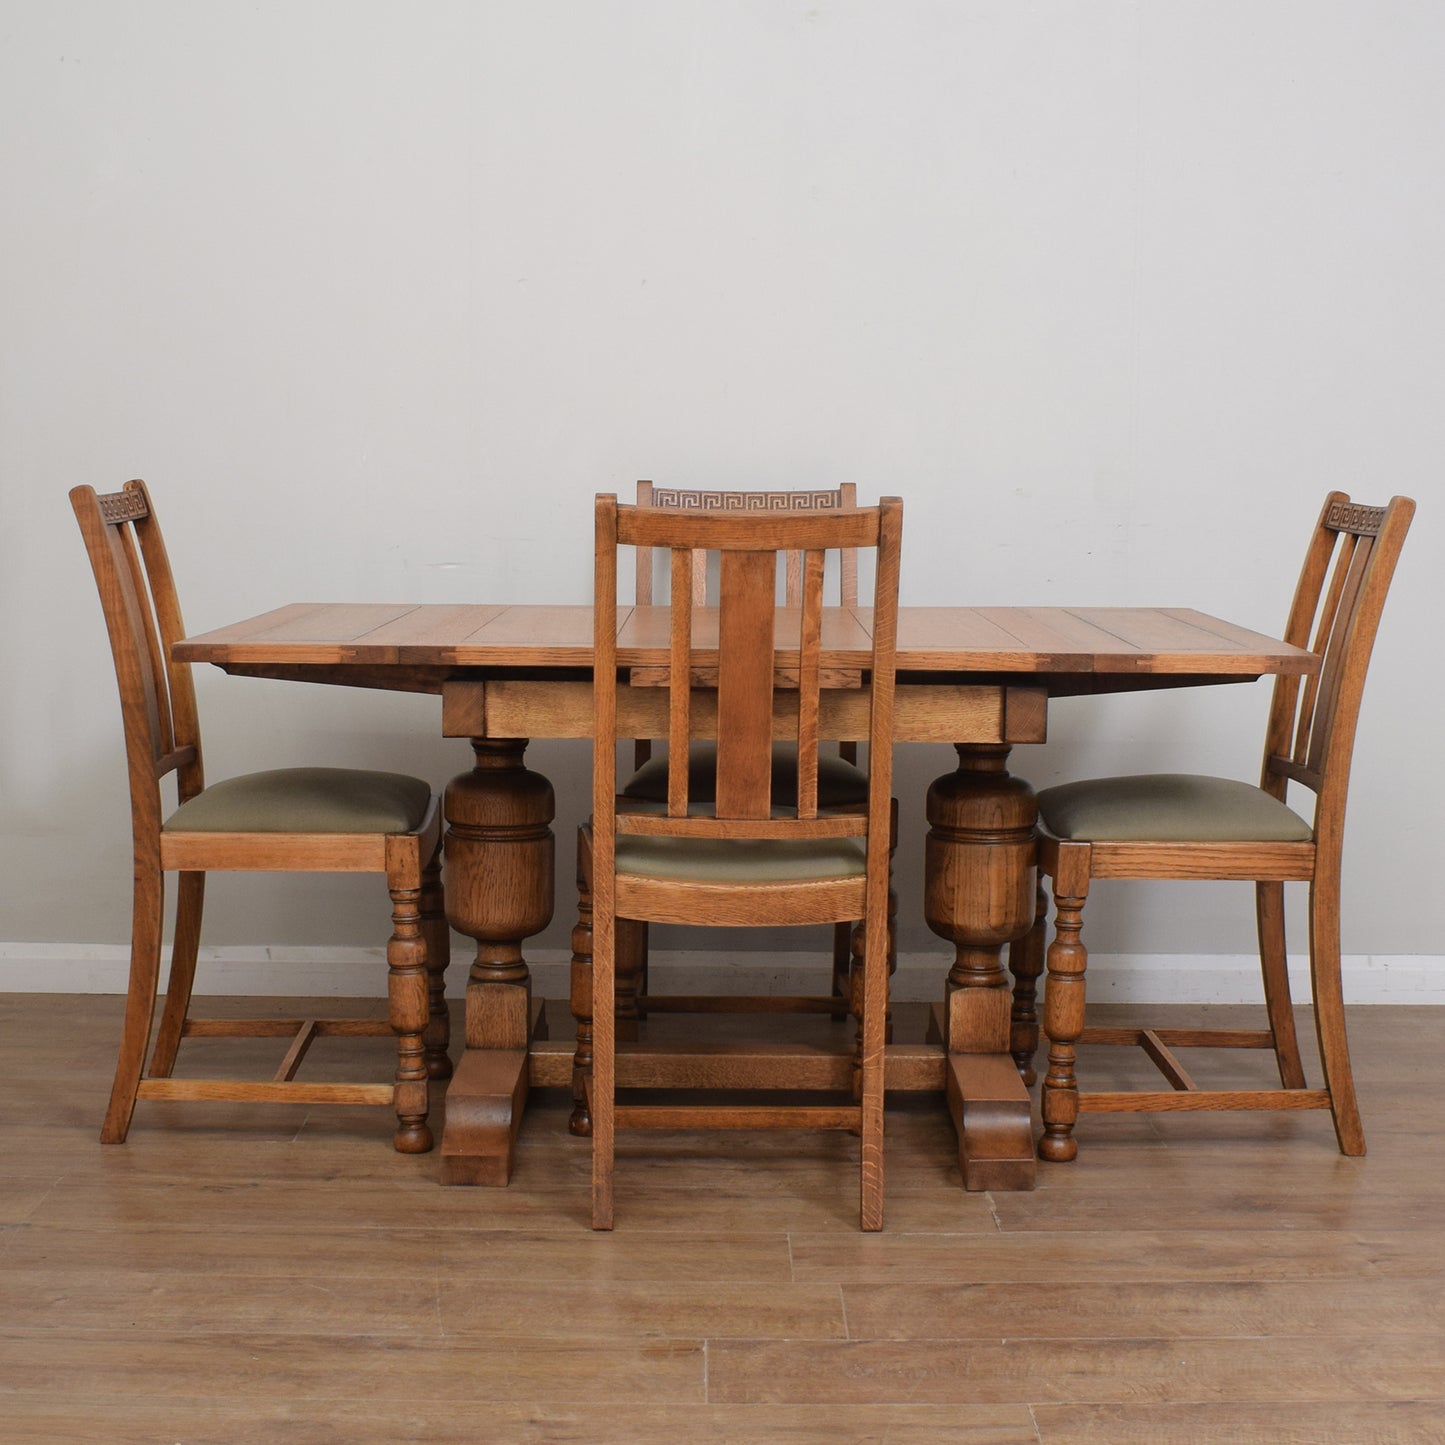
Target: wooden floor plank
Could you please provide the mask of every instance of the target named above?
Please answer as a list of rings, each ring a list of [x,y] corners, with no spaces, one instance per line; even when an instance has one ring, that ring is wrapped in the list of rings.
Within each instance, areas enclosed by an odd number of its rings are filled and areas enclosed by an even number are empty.
[[[6,1269],[0,1273],[0,1318],[8,1331],[108,1331],[123,1319],[129,1332],[224,1334],[241,1332],[338,1335],[373,1332],[381,1321],[393,1332],[410,1338],[442,1336],[435,1289],[421,1289],[400,1274],[389,1278],[324,1275],[265,1278],[228,1277],[220,1289],[215,1274],[104,1269],[64,1275],[50,1269]]]
[[[1262,1182],[1250,1187],[1216,1187],[1208,1180],[1138,1191],[1068,1196],[1008,1194],[994,1198],[997,1222],[1003,1231],[1156,1231],[1162,1222],[1187,1220],[1189,1229],[1261,1228],[1270,1232],[1288,1230],[1343,1231],[1371,1228],[1386,1219],[1394,1231],[1437,1230],[1444,1222],[1439,1189],[1422,1178],[1396,1188],[1340,1189],[1312,1193]]]
[[[1445,1437],[1445,1399],[1415,1401],[1312,1404],[1291,1403],[1136,1406],[1041,1405],[1034,1408],[1040,1445],[1199,1445],[1203,1442],[1226,1442],[1230,1445],[1432,1445]]]
[[[1137,1337],[1129,1340],[933,1340],[925,1348],[875,1340],[848,1343],[810,1342],[714,1341],[708,1355],[709,1399],[715,1402],[822,1403],[850,1404],[856,1400],[906,1403],[1023,1402],[1234,1402],[1423,1400],[1445,1397],[1445,1334],[1382,1340],[1364,1336],[1201,1339]]]
[[[782,1234],[708,1235],[705,1249],[682,1233],[629,1232],[610,1239],[583,1228],[564,1232],[426,1229],[394,1233],[358,1223],[350,1230],[338,1226],[301,1235],[267,1226],[264,1210],[252,1228],[212,1229],[117,1225],[103,1228],[50,1226],[13,1231],[2,1259],[6,1270],[44,1270],[61,1277],[110,1270],[152,1275],[204,1271],[212,1277],[360,1277],[390,1275],[434,1281],[485,1273],[487,1279],[500,1282],[560,1280],[600,1288],[618,1280],[665,1280],[703,1287],[721,1281],[784,1284],[791,1274],[787,1237]]]
[[[386,1402],[412,1398],[457,1402],[537,1402],[617,1405],[630,1402],[703,1403],[705,1386],[705,1349],[698,1340],[533,1340],[521,1351],[502,1335],[412,1339],[396,1334],[283,1335],[258,1332],[171,1334],[125,1330],[21,1332],[0,1328],[0,1393],[44,1393],[55,1397],[204,1396],[213,1390],[229,1402],[269,1401],[279,1392],[301,1398]]]
[[[920,1284],[850,1285],[843,1288],[850,1336],[855,1339],[936,1340],[942,1339],[1041,1338],[1134,1339],[1144,1332],[1158,1338],[1267,1337],[1284,1327],[1296,1334],[1324,1336],[1445,1334],[1445,1289],[1439,1275],[1424,1279],[1358,1280],[1225,1281],[1164,1283],[1052,1284],[1046,1289],[1022,1290],[1013,1285]]]
[[[1244,1229],[1046,1233],[1041,1231],[994,1236],[984,1248],[945,1234],[879,1237],[863,1240],[814,1235],[792,1237],[794,1276],[801,1280],[832,1280],[842,1283],[942,1282],[1099,1283],[1336,1278],[1373,1279],[1439,1277],[1445,1288],[1445,1228],[1433,1231],[1270,1231],[1259,1227]]]
[[[251,1403],[244,1410],[218,1404],[213,1396],[166,1399],[96,1396],[64,1401],[29,1395],[6,1397],[6,1445],[51,1445],[103,1441],[108,1445],[145,1445],[184,1440],[187,1445],[418,1445],[724,1445],[1038,1445],[1039,1437],[1027,1406],[854,1406],[844,1415],[832,1406],[677,1406],[631,1403],[624,1409],[601,1411],[584,1407],[423,1400],[357,1402],[292,1397]]]

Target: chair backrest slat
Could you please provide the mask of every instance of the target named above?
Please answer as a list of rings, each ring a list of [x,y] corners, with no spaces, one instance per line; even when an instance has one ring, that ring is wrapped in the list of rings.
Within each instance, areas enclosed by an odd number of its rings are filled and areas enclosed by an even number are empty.
[[[688,763],[691,726],[691,687],[671,687],[669,694],[669,745],[668,810],[670,817],[686,816],[688,809],[689,768]],[[693,598],[687,584],[692,568],[691,552],[680,547],[672,553],[674,595],[677,600],[670,615],[670,677],[690,676]]]
[[[113,554],[122,602],[135,642],[137,668],[141,677],[141,693],[147,716],[149,737],[154,760],[158,762],[174,751],[174,732],[170,704],[170,694],[149,587],[134,533],[134,524],[117,524],[108,527],[108,537]]]
[[[1317,793],[1316,829],[1329,828],[1339,837],[1356,723],[1369,659],[1395,565],[1414,512],[1414,501],[1398,496],[1382,507],[1362,506],[1337,491],[1327,497],[1308,550],[1285,631],[1285,640],[1319,654],[1319,673],[1307,678],[1281,677],[1275,682],[1261,782],[1272,795],[1284,798],[1287,781],[1299,782]]]
[[[798,816],[806,818],[817,817],[818,802],[819,695],[824,552],[814,549],[796,555],[800,558],[802,612],[800,622],[796,733],[797,753],[797,796]]]
[[[1322,771],[1324,756],[1349,654],[1349,632],[1358,608],[1372,550],[1372,539],[1354,537],[1344,533],[1334,571],[1329,602],[1334,602],[1333,613],[1326,627],[1322,624],[1316,648],[1324,659],[1316,683],[1313,709],[1308,719],[1302,716],[1294,759],[1313,772]]]
[[[774,624],[777,557],[774,552],[724,550],[720,567],[717,716],[717,745],[716,816],[738,819],[766,818],[770,815],[774,660]]]
[[[1322,528],[1322,536],[1328,547],[1321,552],[1321,581],[1314,586],[1325,588],[1313,622],[1313,635],[1309,642],[1300,642],[1322,657],[1330,655],[1330,642],[1338,619],[1346,582],[1354,556],[1356,539],[1350,534],[1341,535]],[[1303,680],[1297,711],[1292,758],[1302,766],[1307,755],[1323,679],[1322,670]]]

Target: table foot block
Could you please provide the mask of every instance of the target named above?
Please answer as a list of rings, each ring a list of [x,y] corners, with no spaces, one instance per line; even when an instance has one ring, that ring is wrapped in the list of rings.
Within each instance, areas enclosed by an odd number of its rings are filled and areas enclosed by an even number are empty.
[[[1030,1099],[1010,1055],[948,1055],[947,1100],[959,1137],[960,1163],[965,1189],[972,1191],[994,1190],[1005,1191],[1031,1190],[1035,1187],[1036,1172]]]
[[[515,1158],[515,1141],[528,1093],[527,1051],[523,1049],[469,1049],[457,1066],[446,1093],[446,1121],[440,1148],[439,1175],[442,1184],[502,1186],[509,1182]]]

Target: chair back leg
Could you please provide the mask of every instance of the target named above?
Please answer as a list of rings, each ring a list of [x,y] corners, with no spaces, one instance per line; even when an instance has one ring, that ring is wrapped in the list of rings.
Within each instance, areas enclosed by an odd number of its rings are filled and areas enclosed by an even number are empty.
[[[1256,884],[1256,906],[1259,953],[1266,1006],[1282,1087],[1304,1089],[1305,1081],[1295,1025],[1287,966],[1284,897],[1284,884],[1278,881],[1263,881]]]
[[[148,1070],[149,1078],[169,1078],[173,1071],[180,1043],[184,1035],[194,984],[200,937],[206,876],[204,872],[184,871],[179,874],[177,892],[177,910],[165,1004]]]
[[[615,933],[610,899],[606,907],[597,908],[594,901],[592,984],[592,1066],[588,1096],[592,1150],[592,1229],[611,1230],[614,1222],[615,1124]]]
[[[1340,1151],[1349,1156],[1363,1156],[1367,1150],[1353,1082],[1342,993],[1339,920],[1339,881],[1337,876],[1317,877],[1310,885],[1310,930],[1312,982],[1316,1028],[1322,1071]]]
[[[159,977],[164,893],[164,875],[158,866],[152,869],[138,866],[134,886],[130,968],[122,1037],[110,1099],[101,1132],[101,1142],[111,1144],[124,1142],[129,1128],[148,1051]]]
[[[879,1232],[884,1224],[884,1155],[885,1043],[887,1006],[889,935],[886,909],[877,909],[866,920],[862,972],[862,1006],[860,1034],[862,1044],[860,1158],[860,1230]]]

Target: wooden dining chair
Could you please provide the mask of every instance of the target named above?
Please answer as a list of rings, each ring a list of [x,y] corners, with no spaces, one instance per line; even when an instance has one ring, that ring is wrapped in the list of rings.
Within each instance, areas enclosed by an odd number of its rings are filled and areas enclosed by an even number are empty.
[[[593,1148],[593,1226],[613,1226],[614,1131],[633,1128],[790,1127],[851,1130],[861,1135],[860,1221],[865,1230],[882,1225],[883,1067],[893,708],[901,502],[833,514],[677,514],[598,497],[596,511],[593,819],[581,834],[584,879],[590,892],[592,1069],[585,1081]],[[838,1104],[634,1104],[615,1099],[620,1067],[614,1014],[617,935],[623,921],[747,927],[836,922],[862,918],[865,944],[852,987],[862,1036],[853,1096]],[[618,794],[616,757],[618,668],[632,662],[617,649],[618,546],[666,547],[671,557],[667,799],[664,811]],[[867,803],[833,809],[819,799],[820,671],[824,551],[839,547],[876,548],[876,583],[868,674],[871,691]],[[717,785],[701,798],[689,792],[694,687],[716,688]],[[787,802],[774,795],[771,762],[776,717],[784,718],[798,755],[797,787]],[[688,582],[698,550],[720,552],[720,595],[716,613],[697,614]],[[801,552],[801,602],[796,612],[776,614],[777,553]],[[728,1078],[731,1087],[749,1087],[745,1070]],[[785,616],[798,632],[777,635]]]
[[[647,984],[647,930],[636,930],[637,964],[625,979],[621,1006],[625,1017],[645,1017],[648,1011],[686,1012],[734,1009],[796,1011],[802,1008],[824,1009],[841,1019],[846,1013],[855,923],[843,921],[835,926],[831,998],[792,996],[754,996],[744,999],[682,995],[650,996]],[[843,482],[835,488],[758,491],[659,487],[644,479],[636,484],[636,505],[690,513],[706,512],[783,514],[833,512],[856,508],[856,484]],[[857,741],[843,740],[834,754],[824,753],[819,760],[819,800],[830,806],[860,806],[867,797],[867,774],[857,766]],[[661,804],[667,797],[667,764],[653,758],[652,739],[634,739],[635,771],[622,786],[625,796]],[[834,570],[825,566],[825,588],[831,571],[836,570],[836,600],[841,607],[858,605],[858,555],[855,548],[838,548]],[[692,744],[689,787],[692,797],[702,799],[716,784],[716,746],[710,742]],[[636,548],[634,596],[639,605],[655,604],[657,559],[651,546]],[[773,752],[774,794],[782,801],[796,785],[796,757],[789,745],[780,742]],[[802,591],[801,553],[785,552],[782,599],[787,607],[799,607]],[[691,560],[690,583],[693,607],[704,607],[708,600],[707,553],[698,550]]]
[[[1366,1147],[1352,1080],[1340,975],[1340,874],[1345,805],[1356,725],[1370,654],[1393,571],[1414,511],[1412,500],[1398,496],[1382,507],[1362,506],[1338,491],[1328,496],[1309,545],[1284,637],[1319,654],[1318,675],[1278,677],[1270,707],[1260,784],[1177,773],[1071,782],[1039,793],[1039,868],[1053,883],[1056,934],[1048,948],[1044,1020],[1050,1060],[1043,1086],[1041,1158],[1062,1162],[1076,1157],[1075,1125],[1079,1112],[1330,1109],[1341,1152],[1362,1155]],[[1268,1023],[1266,1030],[1085,1027],[1086,949],[1081,939],[1082,913],[1092,880],[1121,878],[1242,880],[1255,882],[1258,937]],[[1308,882],[1311,982],[1323,1088],[1307,1088],[1292,1013],[1285,944],[1284,882]],[[1160,1091],[1083,1092],[1077,1087],[1075,1053],[1078,1042],[1141,1046],[1171,1087]],[[1183,1047],[1269,1048],[1276,1054],[1280,1089],[1200,1089],[1173,1050]],[[1303,817],[1286,804],[1291,782],[1314,794],[1313,817]]]
[[[440,810],[428,783],[401,774],[330,768],[296,768],[242,775],[206,787],[194,686],[188,666],[171,660],[171,646],[185,634],[174,581],[155,511],[143,481],[104,496],[84,485],[70,492],[101,598],[120,695],[131,796],[134,872],[131,963],[124,1023],[114,1082],[100,1138],[108,1144],[125,1141],[137,1099],[391,1105],[397,1114],[394,1148],[410,1154],[430,1150],[428,1081],[450,1077],[444,978],[449,946],[440,879]],[[393,930],[387,947],[389,1019],[205,1019],[190,1017],[206,872],[216,871],[382,872],[390,892]],[[173,1071],[182,1038],[295,1036],[271,1081],[176,1077]],[[398,1061],[392,1082],[303,1082],[294,1077],[314,1038],[328,1035],[397,1037]],[[152,1052],[150,1045],[162,947],[164,876],[178,872],[177,906],[166,1000]],[[170,773],[176,778],[176,808],[167,815],[161,785]]]

